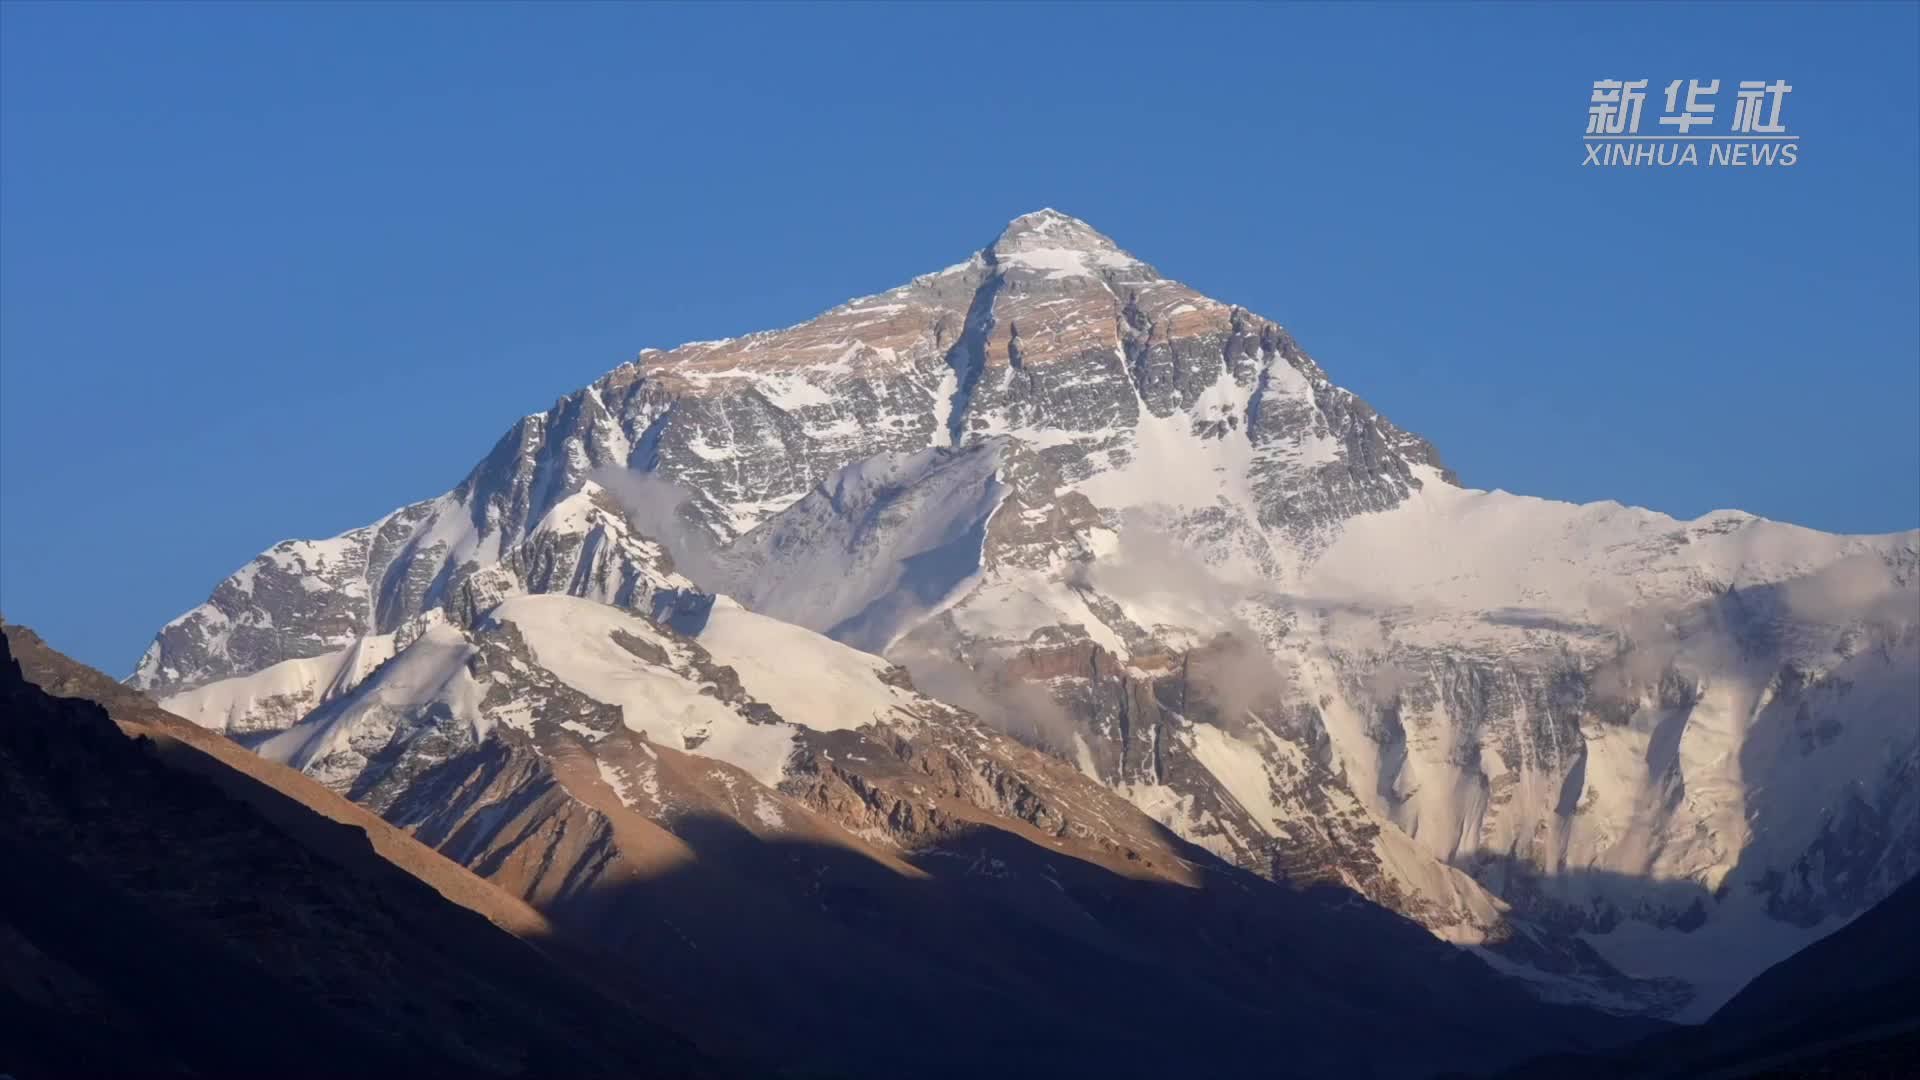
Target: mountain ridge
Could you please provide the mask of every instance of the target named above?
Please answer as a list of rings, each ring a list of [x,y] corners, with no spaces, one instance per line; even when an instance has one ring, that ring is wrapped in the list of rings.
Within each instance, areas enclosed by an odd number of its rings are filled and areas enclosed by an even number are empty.
[[[1335,384],[1279,325],[1171,282],[1075,218],[1036,211],[965,261],[785,329],[645,353],[514,427],[455,489],[329,541],[280,544],[158,635],[133,682],[217,725],[283,729],[366,677],[365,659],[399,652],[440,621],[458,632],[518,593],[566,592],[660,619],[685,618],[715,592],[903,664],[913,679],[1050,753],[1211,854],[1280,881],[1339,883],[1416,919],[1557,996],[1611,1009],[1700,1016],[1761,966],[1844,920],[1920,869],[1911,672],[1920,667],[1920,532],[1836,537],[1729,511],[1685,522],[1614,503],[1569,504],[1460,487],[1434,448]],[[913,463],[936,451],[992,463],[959,494]],[[1736,942],[1756,946],[1745,967],[1719,963]]]
[[[304,777],[260,760],[53,651],[28,629],[8,623],[0,640],[0,762],[9,827],[3,846],[22,885],[1,898],[0,1064],[19,1077],[128,1074],[179,1076],[338,1075],[341,1070],[409,1068],[474,1075],[720,1076],[732,1074],[654,1024],[606,984],[593,962],[556,941],[546,918]]]

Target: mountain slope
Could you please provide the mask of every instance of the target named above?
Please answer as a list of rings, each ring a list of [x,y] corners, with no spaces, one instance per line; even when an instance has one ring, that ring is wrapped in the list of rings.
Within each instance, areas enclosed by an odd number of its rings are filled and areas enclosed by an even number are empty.
[[[1920,533],[1838,538],[1729,511],[1686,522],[1609,502],[1582,506],[1462,488],[1434,449],[1341,388],[1275,323],[1172,282],[1080,221],[1048,210],[1015,219],[991,245],[961,263],[783,330],[648,352],[516,426],[455,490],[330,541],[279,545],[158,634],[133,681],[210,725],[263,738],[344,702],[376,663],[426,633],[483,634],[491,607],[522,593],[568,593],[660,619],[683,618],[713,593],[904,664],[917,684],[1086,776],[1180,838],[1270,880],[1346,886],[1466,946],[1550,996],[1613,1009],[1701,1019],[1760,969],[1845,922],[1920,869]],[[673,746],[773,774],[734,743],[687,744]]]
[[[1914,1060],[1920,1060],[1920,973],[1911,962],[1911,945],[1920,928],[1920,881],[1910,881],[1844,928],[1762,973],[1701,1026],[1663,1033],[1621,1050],[1592,1058],[1555,1058],[1532,1063],[1514,1072],[1516,1076],[1586,1077],[1805,1076],[1901,1077],[1911,1075]]]
[[[533,939],[551,934],[545,920],[329,793],[304,789],[233,748],[251,768],[242,773],[202,747],[222,743],[48,649],[28,631],[8,625],[0,646],[0,804],[9,825],[1,844],[17,887],[0,890],[0,997],[0,1065],[14,1075],[338,1075],[349,1069],[483,1075],[715,1075],[690,1047],[486,920]],[[24,678],[14,645],[38,678],[67,691],[105,684],[118,722],[88,699],[51,696]]]
[[[917,693],[901,671],[881,659],[719,599],[684,605],[661,623],[582,598],[546,593],[508,598],[470,628],[435,619],[371,676],[257,747],[262,754],[299,767],[541,910],[566,940],[596,949],[650,990],[672,1025],[792,1072],[935,1076],[1096,1068],[1110,1075],[1153,1075],[1181,1067],[1314,1074],[1343,1065],[1408,1076],[1438,1065],[1478,1068],[1516,1059],[1524,1046],[1596,1047],[1636,1029],[1536,1003],[1481,964],[1346,892],[1301,895],[1238,872],[1189,847],[1078,770]],[[1471,1001],[1495,1001],[1534,1024],[1520,1039],[1502,1037]],[[1116,1033],[1111,1016],[1146,1008],[1167,1025]],[[1383,1038],[1410,1025],[1422,1035],[1408,1046]]]

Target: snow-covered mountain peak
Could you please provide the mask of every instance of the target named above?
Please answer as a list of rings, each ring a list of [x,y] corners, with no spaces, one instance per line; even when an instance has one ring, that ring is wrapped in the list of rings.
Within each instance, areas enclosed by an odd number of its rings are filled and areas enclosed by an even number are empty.
[[[1916,677],[1920,664],[1920,534],[1840,538],[1724,511],[1687,523],[1612,502],[1582,506],[1460,487],[1433,447],[1337,384],[1278,323],[1160,277],[1081,220],[1039,210],[964,261],[786,328],[648,353],[515,426],[456,489],[329,541],[280,544],[158,635],[137,680],[234,730],[271,731],[364,683],[372,695],[411,670],[393,657],[437,676],[455,652],[412,641],[433,612],[477,648],[508,625],[540,656],[589,683],[630,664],[594,604],[684,627],[747,625],[711,595],[902,664],[932,697],[979,713],[1118,793],[1178,835],[1259,874],[1347,885],[1457,941],[1486,943],[1528,970],[1580,970],[1583,989],[1622,1007],[1667,1007],[1713,979],[1707,952],[1759,962],[1869,903],[1920,866]],[[1705,923],[1771,946],[1666,947]],[[779,741],[755,728],[766,752],[742,765],[771,776]],[[685,739],[679,752],[713,756],[728,744]]]
[[[1111,239],[1083,221],[1051,209],[1043,209],[1013,219],[986,252],[991,262],[1002,271],[1025,271],[1043,274],[1052,279],[1095,274],[1101,271],[1127,271],[1135,277],[1157,277],[1149,267],[1121,249]]]
[[[1043,208],[1015,217],[1005,226],[994,246],[996,250],[1013,250],[1023,246],[1045,246],[1071,248],[1078,250],[1117,250],[1115,243],[1084,221],[1051,208]]]

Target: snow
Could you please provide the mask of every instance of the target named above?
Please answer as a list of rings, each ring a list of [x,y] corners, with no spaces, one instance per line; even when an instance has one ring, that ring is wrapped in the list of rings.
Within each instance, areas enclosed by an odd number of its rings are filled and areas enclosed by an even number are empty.
[[[1286,835],[1281,824],[1283,812],[1273,799],[1272,780],[1267,763],[1267,755],[1258,747],[1233,736],[1220,727],[1210,724],[1194,724],[1185,733],[1191,737],[1194,755],[1248,813],[1270,835]],[[1272,747],[1274,739],[1256,724],[1247,728],[1248,734]]]
[[[1194,797],[1162,784],[1115,785],[1114,790],[1151,818],[1175,834],[1199,845],[1225,860],[1231,861],[1235,854],[1234,847],[1228,837],[1222,834],[1221,825],[1210,812],[1197,815],[1193,811]]]
[[[511,597],[493,610],[490,619],[517,627],[537,662],[567,684],[596,700],[620,707],[626,727],[657,741],[686,744],[691,739],[696,753],[736,765],[769,787],[779,782],[794,745],[795,730],[788,724],[753,724],[720,699],[700,692],[701,686],[684,672],[651,664],[620,645],[614,634],[630,635],[674,653],[677,647],[649,622],[609,606],[565,595],[549,594]]]
[[[784,815],[780,805],[764,793],[756,792],[754,801],[753,816],[765,827],[772,829],[783,829],[786,824]]]
[[[950,611],[958,626],[968,637],[988,641],[1025,642],[1038,626],[1080,625],[1094,642],[1117,657],[1126,658],[1132,654],[1122,638],[1089,608],[1082,594],[1044,573],[1020,570],[1003,570],[991,577]]]
[[[1112,428],[1083,432],[1054,428],[1009,425],[1003,415],[990,413],[980,419],[984,421],[971,430],[983,436],[1008,438],[1036,450],[1069,445],[1102,446],[1116,434]]]
[[[723,587],[752,610],[817,631],[859,649],[879,653],[918,622],[942,610],[972,587],[980,572],[987,525],[1007,493],[997,474],[1003,443],[988,440],[957,451],[936,448],[909,455],[882,455],[850,465],[822,482],[815,491],[737,541],[733,549],[743,569]]]
[[[789,412],[812,407],[832,405],[835,399],[831,392],[816,382],[827,374],[819,368],[810,368],[806,374],[796,373],[779,374],[761,373],[753,379],[754,388],[778,409]]]
[[[159,699],[163,708],[215,731],[257,730],[264,726],[290,726],[317,705],[352,688],[394,654],[394,635],[377,635],[364,638],[345,648],[313,657],[284,661],[247,675],[216,681],[186,692]],[[285,725],[273,724],[284,718]]]
[[[559,721],[558,726],[562,729],[580,736],[590,742],[597,742],[606,737],[606,733],[569,718]]]
[[[850,416],[836,418],[824,424],[808,425],[806,431],[810,438],[821,441],[840,440],[849,439],[862,433],[864,429],[859,420]]]
[[[1000,264],[1033,271],[1045,271],[1047,277],[1055,279],[1076,276],[1089,276],[1091,272],[1089,266],[1090,256],[1087,252],[1066,248],[1033,248],[1004,254]]]
[[[1194,418],[1208,416],[1207,409],[1244,399],[1245,393],[1223,368],[1215,382],[1203,392],[1192,411],[1176,410],[1166,417],[1156,416],[1139,398],[1139,420],[1131,434],[1129,461],[1120,468],[1104,470],[1077,485],[1077,489],[1102,508],[1154,507],[1194,510],[1217,507],[1223,498],[1242,508],[1253,504],[1247,478],[1256,448],[1245,436],[1203,440],[1192,436]],[[1114,362],[1125,367],[1125,356],[1116,349]],[[1288,367],[1283,361],[1275,361],[1273,368]]]
[[[412,529],[407,545],[416,551],[427,552],[439,547],[443,553],[441,558],[451,565],[472,561],[487,565],[498,561],[500,538],[497,531],[484,538],[474,524],[470,510],[450,493],[431,501],[426,514]],[[524,419],[525,423],[544,423],[544,418],[537,414]]]
[[[351,692],[320,707],[296,725],[255,748],[264,757],[305,770],[336,752],[350,751],[356,736],[390,730],[401,718],[418,713],[435,704],[444,704],[456,719],[465,723],[475,739],[483,738],[491,726],[478,709],[484,690],[467,670],[467,661],[476,650],[461,632],[446,625],[434,625]],[[324,781],[330,777],[323,773],[316,773]]]
[[[1713,891],[1739,866],[1782,865],[1811,843],[1831,806],[1912,738],[1909,661],[1895,656],[1840,657],[1838,629],[1781,644],[1809,680],[1833,671],[1849,690],[1848,721],[1817,754],[1781,753],[1793,724],[1765,720],[1780,655],[1750,655],[1717,620],[1714,585],[1738,580],[1744,588],[1779,580],[1788,600],[1832,578],[1829,570],[1876,548],[1892,559],[1911,539],[1830,536],[1741,515],[1713,514],[1689,523],[1616,503],[1572,504],[1430,484],[1397,509],[1356,518],[1301,580],[1301,604],[1347,603],[1373,614],[1352,621],[1377,636],[1382,617],[1399,643],[1501,652],[1522,644],[1525,633],[1507,619],[1561,627],[1557,639],[1590,666],[1608,663],[1621,640],[1639,650],[1620,662],[1644,683],[1671,666],[1699,683],[1699,698],[1683,713],[1665,713],[1649,701],[1625,725],[1583,724],[1579,814],[1535,816],[1559,803],[1563,776],[1531,759],[1555,760],[1575,747],[1527,744],[1510,809],[1496,814],[1473,792],[1481,783],[1447,753],[1447,736],[1412,747],[1389,786],[1369,774],[1374,748],[1359,717],[1343,706],[1324,710],[1333,739],[1361,791],[1396,789],[1402,802],[1375,806],[1441,859],[1486,850],[1529,850],[1543,840],[1554,861],[1638,880],[1691,881]],[[1892,613],[1904,593],[1889,575],[1862,583],[1857,572],[1840,583],[1855,611]],[[1322,699],[1342,696],[1326,662],[1312,657],[1302,670]],[[1428,720],[1450,730],[1475,721],[1450,715],[1443,700]],[[1536,727],[1519,715],[1501,719],[1525,739]],[[1494,776],[1505,768],[1491,757],[1478,770]],[[1336,629],[1328,647],[1356,645]],[[1678,781],[1685,798],[1670,801],[1668,782]]]
[[[851,729],[870,723],[899,723],[913,718],[900,710],[919,699],[909,691],[882,682],[880,677],[890,666],[886,660],[848,647],[803,628],[750,612],[725,596],[717,598],[697,639],[718,662],[734,668],[747,692],[775,709],[784,719],[817,730]]]
[[[730,446],[709,443],[704,432],[699,432],[686,439],[687,449],[696,456],[708,462],[729,460],[736,455],[736,451]]]
[[[933,430],[937,436],[951,430],[952,413],[959,388],[958,372],[951,368],[946,368],[933,391],[934,421]]]
[[[1581,505],[1429,482],[1394,510],[1356,516],[1321,558],[1304,586],[1317,593],[1390,595],[1398,602],[1487,611],[1504,607],[1527,607],[1542,599],[1570,613],[1594,612],[1618,602],[1697,599],[1700,579],[1749,584],[1807,574],[1895,539],[1837,536],[1745,516],[1708,515],[1687,523],[1652,511],[1603,502]]]
[[[1079,771],[1088,778],[1097,782],[1101,781],[1099,771],[1088,744],[1084,737],[1079,731],[1075,731],[1072,736],[1075,764]]]
[[[1064,214],[1048,209],[1027,214],[1013,220],[992,249],[999,266],[1038,273],[1053,280],[1093,275],[1096,269],[1133,269],[1144,265],[1114,246],[1111,241],[1083,222]]]
[[[1580,936],[1621,972],[1637,978],[1679,978],[1691,984],[1695,995],[1671,1019],[1684,1023],[1701,1023],[1763,970],[1844,926],[1847,919],[1827,919],[1806,929],[1768,917],[1755,897],[1735,894],[1715,906],[1714,917],[1696,930],[1661,929],[1636,920],[1626,920],[1610,933],[1588,933]]]
[[[585,481],[579,490],[555,502],[530,532],[550,532],[558,534],[582,534],[590,531],[606,514],[596,503],[595,498],[603,495],[603,489],[595,481]]]
[[[597,770],[602,780],[612,788],[622,805],[630,809],[638,807],[639,803],[634,794],[634,786],[618,766],[603,760],[596,760]],[[648,796],[652,797],[657,795],[657,780],[650,775],[643,781],[642,786]]]

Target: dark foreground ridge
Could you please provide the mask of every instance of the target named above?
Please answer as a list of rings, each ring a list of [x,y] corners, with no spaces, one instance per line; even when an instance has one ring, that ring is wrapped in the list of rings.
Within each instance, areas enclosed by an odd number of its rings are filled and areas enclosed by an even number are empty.
[[[1920,1074],[1920,966],[1915,963],[1915,943],[1920,940],[1920,880],[1912,880],[1839,931],[1766,970],[1702,1025],[1672,1030],[1605,1055],[1555,1057],[1536,1061],[1509,1074],[1510,1079],[1598,1080],[1629,1077],[1646,1079],[1847,1077],[1856,1080],[1901,1080]]]
[[[713,1076],[689,1044],[642,1018],[631,1007],[568,973],[552,958],[377,854],[364,830],[334,820],[186,745],[120,711],[162,713],[133,693],[116,703],[115,717],[94,701],[51,696],[25,677],[14,644],[43,681],[68,689],[112,682],[46,648],[30,631],[7,625],[0,646],[0,853],[8,884],[0,890],[0,1071],[16,1077],[105,1076]]]

